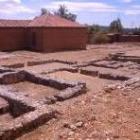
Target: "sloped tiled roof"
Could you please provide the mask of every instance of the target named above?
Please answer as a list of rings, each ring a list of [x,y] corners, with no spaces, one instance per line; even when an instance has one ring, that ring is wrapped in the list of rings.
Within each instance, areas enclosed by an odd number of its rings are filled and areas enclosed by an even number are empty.
[[[86,27],[76,22],[73,22],[69,20],[67,20],[58,16],[50,14],[44,14],[46,15],[42,15],[37,17],[32,20],[6,20],[0,19],[0,28],[7,27]]]
[[[32,21],[30,20],[6,20],[0,19],[0,28],[3,27],[25,27]]]
[[[58,16],[50,14],[45,14],[43,15],[42,15],[38,17],[37,17],[32,21],[29,23],[28,27],[84,27],[84,26],[76,22],[73,22],[69,20],[67,20]]]

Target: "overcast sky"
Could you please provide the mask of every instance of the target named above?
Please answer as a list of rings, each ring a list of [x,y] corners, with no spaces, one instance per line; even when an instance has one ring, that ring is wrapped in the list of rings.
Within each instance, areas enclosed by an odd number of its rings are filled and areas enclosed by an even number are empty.
[[[110,22],[118,17],[120,17],[124,26],[127,27],[139,27],[140,25],[140,0],[0,0],[0,18],[11,19],[29,19],[35,17],[35,16],[40,14],[40,9],[44,7],[45,8],[52,12],[58,9],[59,5],[63,4],[67,6],[70,12],[77,14],[78,18],[77,19],[78,22],[83,23],[93,24],[108,25],[110,24]]]

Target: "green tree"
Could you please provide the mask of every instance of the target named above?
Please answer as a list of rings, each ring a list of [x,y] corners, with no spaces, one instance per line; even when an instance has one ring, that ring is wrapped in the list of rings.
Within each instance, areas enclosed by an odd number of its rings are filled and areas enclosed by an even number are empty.
[[[68,14],[66,19],[73,21],[76,21],[77,15],[70,13]]]
[[[90,25],[92,26],[88,26],[87,30],[89,31],[87,31],[89,35],[90,34],[96,33],[100,31],[100,26],[98,25]]]
[[[54,12],[54,14],[66,19],[73,21],[76,21],[77,15],[70,13],[68,11],[67,7],[64,5],[60,5],[59,9],[58,10]]]
[[[120,18],[117,18],[117,19],[111,22],[109,28],[111,32],[120,33],[124,32],[123,31],[123,28]]]
[[[41,15],[47,14],[51,14],[50,13],[46,8],[41,8]]]

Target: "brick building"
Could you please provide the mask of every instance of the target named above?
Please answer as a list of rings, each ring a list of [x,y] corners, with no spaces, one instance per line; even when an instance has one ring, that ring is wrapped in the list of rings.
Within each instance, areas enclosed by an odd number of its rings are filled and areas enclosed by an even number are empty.
[[[28,49],[34,51],[41,51],[48,52],[65,50],[84,49],[86,48],[87,36],[87,28],[84,26],[78,23],[67,20],[54,15],[48,14],[50,15],[44,15],[37,17],[32,20],[0,20],[0,51],[12,51],[17,50]]]

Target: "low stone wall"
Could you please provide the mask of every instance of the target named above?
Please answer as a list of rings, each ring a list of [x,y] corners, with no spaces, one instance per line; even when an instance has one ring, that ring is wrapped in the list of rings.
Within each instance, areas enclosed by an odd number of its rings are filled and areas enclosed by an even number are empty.
[[[75,61],[59,60],[57,59],[51,59],[49,60],[34,61],[31,61],[27,63],[27,67],[28,66],[40,65],[50,63],[54,63],[59,62],[57,63],[71,64],[77,64],[77,62]]]
[[[19,71],[17,72],[8,72],[0,75],[0,84],[11,84],[20,82],[25,80],[25,75],[23,71]]]
[[[109,59],[113,60],[126,62],[127,61],[135,62],[139,63],[140,61],[140,57],[138,56],[130,56],[123,54],[125,53],[119,53],[121,54],[117,53],[111,53],[113,54],[109,54]]]
[[[81,68],[80,71],[81,74],[92,76],[97,77],[99,74],[100,73],[96,70],[90,70],[85,68]]]
[[[86,83],[79,82],[75,82],[67,80],[55,78],[52,78],[48,76],[43,77],[45,76],[38,74],[39,75],[27,72],[27,71],[22,70],[24,71],[10,72],[2,73],[0,76],[0,97],[1,97],[9,103],[8,110],[13,117],[14,117],[13,121],[10,122],[5,124],[4,126],[0,126],[0,138],[1,140],[5,140],[14,139],[27,132],[43,124],[55,116],[57,112],[56,110],[52,109],[50,105],[49,106],[46,104],[52,104],[58,101],[63,101],[80,95],[84,93],[86,93]],[[37,100],[26,96],[26,93],[19,92],[15,90],[11,89],[13,88],[7,85],[20,82],[25,81],[27,81],[46,86],[48,86],[62,90],[56,94],[49,97],[46,97],[42,99]],[[6,110],[7,109],[7,105],[6,107],[0,108],[0,113]],[[75,71],[78,69],[69,69]]]
[[[11,89],[4,86],[0,86],[0,96],[9,102],[9,110],[13,117],[15,117],[15,119],[8,123],[2,126],[0,126],[0,138],[1,140],[5,140],[14,139],[27,132],[32,130],[48,121],[54,117],[57,112],[57,111],[39,101],[35,100],[25,96],[24,93],[20,93],[15,91],[12,91]]]
[[[26,133],[45,123],[56,116],[56,111],[51,108],[47,106],[39,106],[36,110],[32,111],[21,116],[15,119],[11,122],[4,125],[5,126],[0,126],[0,139],[3,140],[11,140],[9,139],[13,140],[18,137],[24,134],[25,133]]]
[[[85,75],[96,76],[103,79],[116,80],[121,80],[122,81],[130,79],[132,77],[129,75],[127,75],[123,73],[115,73],[111,72],[113,73],[109,72],[105,72],[94,69],[96,70],[94,70],[86,68],[81,68],[80,71],[80,73]]]
[[[24,96],[24,94],[17,92],[15,92],[7,88],[8,87],[1,86],[0,89],[0,97],[4,98],[5,100],[9,102],[9,108],[11,109],[9,109],[12,115],[15,117],[19,116],[27,112],[34,110],[37,105],[35,107],[35,103],[36,103],[33,99],[27,98],[29,97]]]
[[[6,73],[9,72],[14,72],[14,70],[8,68],[2,67],[0,67],[0,74]]]
[[[53,77],[54,78],[47,76],[44,77],[43,75],[36,75],[26,72],[24,72],[26,76],[25,80],[26,79],[28,81],[39,84],[46,86],[48,86],[61,90],[65,89],[69,87],[73,87],[77,85],[78,84],[77,82],[67,81],[69,80],[60,79]]]
[[[76,64],[72,66],[76,68],[86,67],[91,65],[97,62],[103,61],[107,59],[92,59],[94,60],[84,61],[80,64]]]
[[[43,74],[47,75],[46,74],[54,73],[60,71],[66,71],[74,73],[77,73],[78,72],[78,68],[57,68],[59,69],[47,70],[39,74],[45,75]]]
[[[84,93],[86,93],[86,85],[80,84],[82,85],[78,85],[72,88],[68,88],[65,90],[54,96],[56,97],[58,101],[62,101],[75,97],[80,95]]]
[[[120,63],[116,61],[112,61],[106,60],[107,61],[103,60],[105,61],[102,61],[98,62],[100,61],[92,63],[91,65],[93,66],[106,68],[117,69],[121,67],[122,67],[124,66]]]
[[[0,76],[0,84],[11,84],[20,82],[24,81],[28,81],[39,84],[47,86],[49,86],[62,90],[60,89],[64,89],[68,87],[72,87],[76,85],[77,85],[77,83],[66,80],[54,78],[47,77],[47,75],[44,79],[43,75],[36,75],[32,73],[27,72],[23,70],[21,71],[13,72],[5,73],[1,75]]]
[[[86,87],[85,83],[79,82],[75,82],[68,80],[63,79],[59,79],[54,77],[45,76],[45,77],[42,75],[36,75],[23,70],[23,71],[14,72],[8,73],[1,75],[0,80],[0,84],[7,84],[5,85],[9,84],[16,83],[24,81],[27,81],[42,85],[47,86],[48,86],[61,90],[63,90],[67,88],[72,88],[78,85],[85,85]],[[7,90],[4,90],[3,95],[9,95],[13,95],[10,98],[13,98],[14,96],[15,95],[9,94],[8,94],[8,90],[5,94],[4,92]],[[22,100],[22,98],[21,96],[19,99],[19,101],[21,97]],[[15,92],[14,94],[16,94]],[[25,101],[24,102],[25,104]]]
[[[124,81],[129,79],[132,77],[122,74],[117,74],[104,72],[99,72],[99,78],[105,79],[116,80]]]
[[[6,65],[2,65],[3,67],[10,68],[20,68],[24,67],[24,63],[14,63],[16,64]]]

